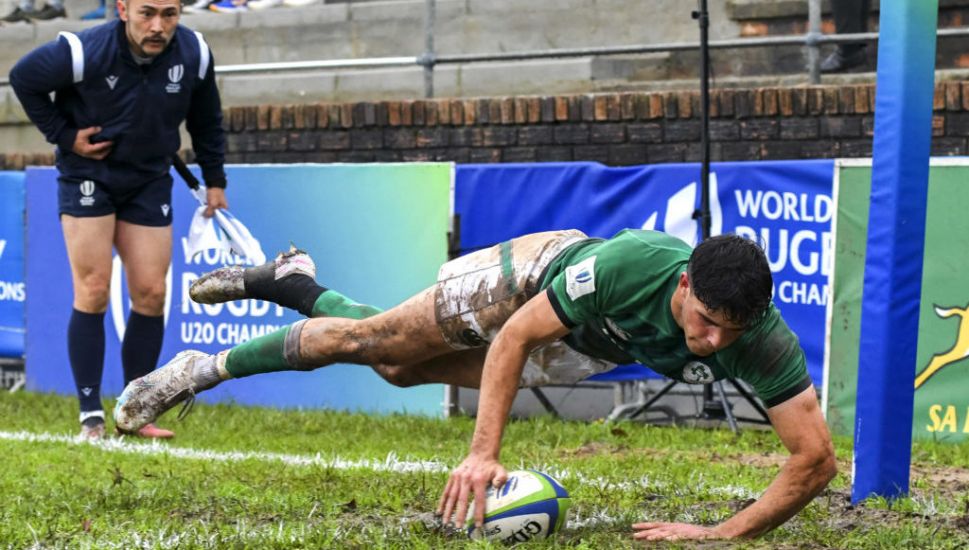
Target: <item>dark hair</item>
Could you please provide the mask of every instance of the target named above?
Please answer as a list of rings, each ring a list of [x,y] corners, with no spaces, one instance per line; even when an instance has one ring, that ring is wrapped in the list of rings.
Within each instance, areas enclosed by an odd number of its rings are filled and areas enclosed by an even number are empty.
[[[760,246],[751,240],[735,235],[721,235],[704,239],[694,250],[689,260],[687,272],[693,293],[702,304],[711,311],[722,313],[729,322],[745,327],[755,324],[765,315],[770,304],[773,287],[771,272],[764,252]]]

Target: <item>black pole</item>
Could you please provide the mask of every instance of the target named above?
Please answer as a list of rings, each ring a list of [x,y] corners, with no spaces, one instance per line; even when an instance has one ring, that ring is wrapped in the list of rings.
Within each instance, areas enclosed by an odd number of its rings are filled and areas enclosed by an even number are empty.
[[[700,32],[700,89],[701,135],[700,207],[695,216],[700,221],[701,241],[711,237],[710,188],[710,155],[709,122],[709,67],[710,63],[709,48],[709,16],[707,0],[698,0],[698,9],[693,12],[693,17],[698,20]],[[727,409],[729,406],[725,401],[721,387],[718,400],[713,394],[714,384],[705,384],[703,391],[703,404],[701,416],[708,419],[731,419],[731,428],[736,432],[736,427]]]
[[[701,175],[700,179],[701,195],[701,203],[699,217],[701,224],[701,235],[702,239],[710,238],[711,226],[710,203],[710,150],[709,127],[709,75],[710,71],[709,40],[709,14],[707,6],[707,0],[698,0],[698,11],[694,12],[694,18],[698,19],[700,30],[701,73],[700,78],[701,130]]]

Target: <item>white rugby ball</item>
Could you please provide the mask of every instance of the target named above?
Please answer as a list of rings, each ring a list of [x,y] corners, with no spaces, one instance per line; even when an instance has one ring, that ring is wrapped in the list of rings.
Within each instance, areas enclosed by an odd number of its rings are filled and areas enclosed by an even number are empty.
[[[563,528],[565,524],[570,502],[569,494],[556,480],[544,473],[532,470],[511,471],[505,484],[499,488],[489,487],[486,494],[485,518],[483,526],[479,529],[474,527],[472,511],[468,515],[469,519],[468,532],[472,539],[485,539],[513,543],[545,538]]]

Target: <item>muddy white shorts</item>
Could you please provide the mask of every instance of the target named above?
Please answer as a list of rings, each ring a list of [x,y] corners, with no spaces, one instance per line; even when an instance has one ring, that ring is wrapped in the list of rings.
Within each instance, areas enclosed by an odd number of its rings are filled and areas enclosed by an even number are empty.
[[[441,267],[435,291],[435,309],[437,323],[446,342],[455,350],[460,350],[488,346],[511,315],[537,294],[542,275],[554,258],[569,246],[589,238],[578,230],[563,230],[526,235],[450,261]],[[553,384],[572,384],[594,374],[614,368],[615,364],[579,353],[560,340],[533,350],[522,373],[521,386],[526,387]]]

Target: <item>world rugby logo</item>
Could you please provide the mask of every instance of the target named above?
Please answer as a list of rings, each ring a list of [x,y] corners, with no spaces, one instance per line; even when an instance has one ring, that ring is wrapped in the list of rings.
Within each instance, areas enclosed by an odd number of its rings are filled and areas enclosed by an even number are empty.
[[[699,225],[693,216],[697,208],[697,199],[699,188],[698,182],[692,182],[678,191],[668,199],[666,208],[661,227],[659,223],[659,212],[653,212],[640,228],[647,230],[659,230],[676,237],[693,246],[697,245],[699,238]],[[716,173],[710,172],[710,201],[711,235],[721,235],[723,215],[719,200],[718,185]]]
[[[166,87],[166,93],[177,93],[180,91],[181,87],[179,83],[184,74],[184,68],[182,64],[178,64],[169,68],[167,73],[170,82]]]
[[[119,342],[123,341],[126,328],[127,316],[131,309],[130,299],[126,294],[126,285],[124,279],[124,269],[120,256],[114,256],[112,263],[112,270],[110,288],[110,314]],[[165,279],[166,289],[165,301],[163,311],[163,323],[167,326],[171,307],[172,293],[172,270],[170,265]]]
[[[93,195],[96,189],[95,183],[91,180],[84,180],[79,184],[79,189],[82,196],[79,201],[82,206],[92,206],[95,202]]]
[[[169,80],[173,83],[179,83],[183,76],[184,69],[182,64],[178,64],[169,68],[168,73]]]

